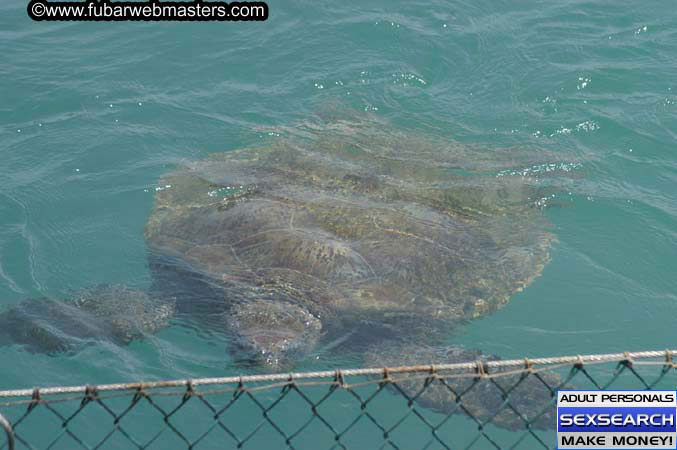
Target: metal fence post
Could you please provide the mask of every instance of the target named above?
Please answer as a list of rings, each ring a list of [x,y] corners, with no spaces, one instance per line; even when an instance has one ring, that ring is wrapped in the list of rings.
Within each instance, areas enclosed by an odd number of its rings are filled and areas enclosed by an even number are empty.
[[[12,427],[10,423],[6,420],[2,414],[0,414],[0,426],[5,430],[7,437],[8,445],[8,449],[10,450],[14,450],[14,435]]]

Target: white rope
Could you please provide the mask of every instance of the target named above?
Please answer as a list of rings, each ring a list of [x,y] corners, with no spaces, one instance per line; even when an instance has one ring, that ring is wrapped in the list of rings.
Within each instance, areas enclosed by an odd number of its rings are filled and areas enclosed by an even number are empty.
[[[236,384],[310,379],[329,378],[335,379],[338,372],[342,377],[355,376],[383,375],[385,368],[362,368],[358,369],[333,370],[295,373],[237,376],[214,378],[204,378],[188,380],[178,380],[109,384],[89,387],[95,388],[97,392],[130,390],[145,391],[149,389],[178,387],[195,386],[226,384]],[[662,358],[666,364],[673,365],[672,358],[677,354],[677,350],[630,352],[604,354],[571,356],[489,361],[483,362],[483,369],[525,368],[525,360],[531,366],[548,366],[552,365],[615,362],[630,360],[636,363],[643,359],[653,359]],[[477,376],[478,363],[474,361],[464,363],[440,364],[434,364],[434,372],[450,371],[468,372],[468,376]],[[48,395],[74,393],[85,393],[88,386],[80,386],[48,387],[38,389],[40,396]],[[430,373],[432,366],[428,363],[424,365],[406,366],[391,368],[387,368],[387,374]],[[12,397],[33,396],[36,388],[9,390],[0,391],[0,398]]]

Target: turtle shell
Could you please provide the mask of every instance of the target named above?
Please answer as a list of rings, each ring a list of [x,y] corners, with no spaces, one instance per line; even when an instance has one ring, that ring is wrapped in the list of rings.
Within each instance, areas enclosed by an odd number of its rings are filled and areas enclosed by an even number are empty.
[[[390,324],[414,317],[454,320],[472,319],[494,311],[539,275],[549,260],[548,250],[553,239],[541,211],[533,205],[538,192],[535,181],[522,175],[506,176],[503,166],[484,153],[478,153],[475,168],[465,158],[477,151],[457,143],[441,143],[411,135],[340,122],[327,127],[297,127],[296,132],[260,146],[216,154],[186,166],[164,177],[146,228],[146,239],[154,257],[224,288],[216,306],[227,309],[229,304],[268,297],[301,305],[314,314],[343,325],[357,321]]]

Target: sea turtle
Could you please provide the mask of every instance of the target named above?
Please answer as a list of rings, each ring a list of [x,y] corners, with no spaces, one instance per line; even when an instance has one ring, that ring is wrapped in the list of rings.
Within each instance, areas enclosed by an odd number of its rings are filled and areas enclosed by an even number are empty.
[[[338,342],[341,348],[364,354],[373,364],[407,362],[411,357],[457,360],[480,355],[447,345],[448,334],[462,323],[497,310],[539,275],[549,260],[549,248],[554,238],[536,202],[540,197],[538,183],[523,173],[506,170],[525,167],[518,157],[529,152],[493,152],[448,141],[439,141],[397,131],[380,123],[340,119],[329,122],[306,123],[284,130],[265,144],[211,155],[203,160],[192,162],[162,178],[145,231],[153,283],[153,297],[175,299],[153,326],[143,328],[152,331],[167,323],[165,312],[173,311],[231,334],[236,359],[279,371],[290,367],[315,350],[319,343]],[[432,391],[419,399],[440,407],[451,399]],[[548,400],[551,394],[536,386],[536,395]],[[504,420],[504,427],[518,427],[520,421]],[[386,347],[400,350],[378,351]]]
[[[100,285],[93,288],[79,290],[67,301],[45,297],[25,300],[14,306],[0,313],[0,344],[20,344],[31,352],[54,353],[77,350],[80,344],[93,340],[105,340],[122,345],[156,332],[167,326],[175,311],[174,302],[169,298],[159,299],[151,297],[148,292],[121,285]]]
[[[480,358],[481,354],[447,346],[446,339],[459,324],[494,312],[537,277],[549,260],[549,248],[554,238],[536,202],[541,197],[536,183],[519,171],[514,174],[481,152],[474,163],[463,158],[473,158],[473,151],[458,143],[437,143],[418,137],[345,120],[317,127],[309,124],[264,145],[220,153],[188,165],[164,177],[145,231],[154,281],[178,299],[177,310],[220,326],[233,336],[233,354],[274,371],[287,369],[322,342],[343,341],[341,348],[366,355],[367,364],[392,365],[430,358],[436,362]],[[502,401],[501,395],[489,386],[483,390],[494,395],[467,397],[467,412],[481,418]],[[441,410],[454,402],[447,390],[430,390],[418,400]],[[553,393],[532,378],[519,388],[546,404]],[[506,428],[519,428],[525,424],[511,409],[493,420]],[[533,427],[551,426],[552,411],[547,411]],[[176,292],[194,292],[198,295],[181,295]]]
[[[351,122],[337,122],[319,129],[306,126],[303,135],[281,138],[261,146],[215,154],[163,177],[145,231],[150,256],[151,268],[156,285],[178,299],[177,309],[194,317],[203,316],[234,332],[241,347],[251,349],[251,357],[276,369],[298,360],[300,349],[308,351],[320,338],[346,332],[386,337],[396,336],[428,341],[455,324],[493,312],[540,274],[549,259],[548,249],[553,239],[540,210],[532,206],[536,189],[522,176],[497,176],[497,172],[472,171],[462,159],[467,149],[458,143],[437,147],[424,139],[359,126]]]

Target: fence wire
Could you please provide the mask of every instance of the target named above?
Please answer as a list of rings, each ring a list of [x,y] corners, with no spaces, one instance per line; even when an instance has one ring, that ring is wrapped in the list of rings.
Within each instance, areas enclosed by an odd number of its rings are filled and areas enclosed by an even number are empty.
[[[556,391],[560,389],[675,389],[677,379],[673,357],[677,350],[514,360],[503,360],[387,368],[360,369],[90,386],[56,387],[0,391],[0,449],[172,449],[177,448],[326,449],[472,449],[555,448],[555,423]]]

